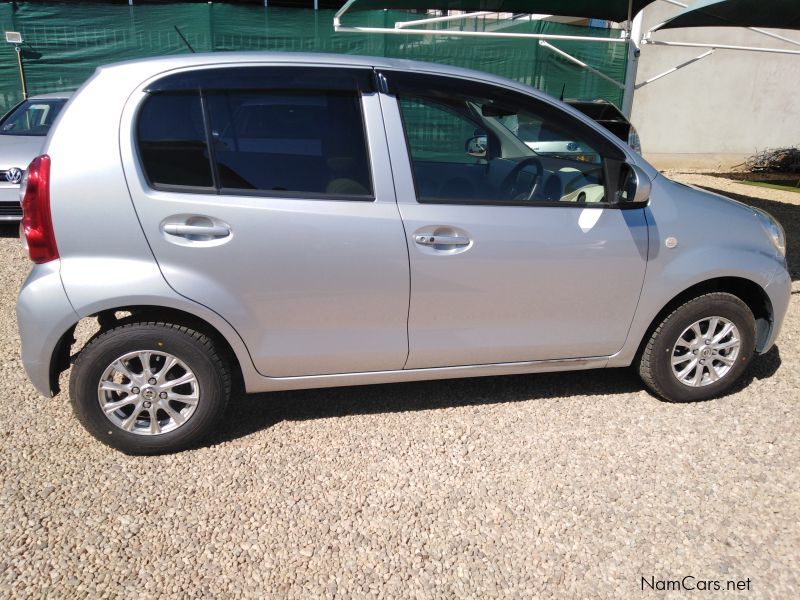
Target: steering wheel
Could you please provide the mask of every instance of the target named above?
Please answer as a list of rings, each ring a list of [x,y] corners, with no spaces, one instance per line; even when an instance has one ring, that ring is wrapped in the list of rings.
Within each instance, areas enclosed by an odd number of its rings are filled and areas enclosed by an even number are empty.
[[[527,167],[532,166],[536,167],[536,176],[532,185],[527,194],[522,194],[524,200],[531,201],[538,190],[543,177],[543,168],[541,163],[537,157],[529,157],[518,162],[506,176],[501,183],[500,188],[504,196],[511,196],[514,191],[516,191],[514,186],[521,171]]]

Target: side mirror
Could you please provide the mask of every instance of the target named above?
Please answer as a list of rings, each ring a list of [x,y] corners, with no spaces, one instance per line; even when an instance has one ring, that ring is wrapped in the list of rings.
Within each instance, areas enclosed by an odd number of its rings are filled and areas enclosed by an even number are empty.
[[[486,158],[487,154],[487,135],[476,135],[466,140],[465,145],[465,152],[470,156],[477,158]]]
[[[650,178],[642,168],[634,164],[629,163],[625,163],[623,167],[621,188],[618,194],[618,203],[621,208],[640,208],[648,204],[652,189],[652,183]]]

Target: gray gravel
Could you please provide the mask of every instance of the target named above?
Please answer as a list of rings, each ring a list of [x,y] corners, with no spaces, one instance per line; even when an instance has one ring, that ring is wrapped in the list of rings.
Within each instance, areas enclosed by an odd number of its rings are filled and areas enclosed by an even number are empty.
[[[631,371],[621,370],[435,382],[270,394],[237,399],[223,428],[208,446],[173,456],[134,459],[106,449],[78,427],[65,396],[50,400],[39,397],[23,375],[12,303],[29,266],[10,227],[0,239],[0,342],[2,365],[0,372],[0,596],[160,597],[217,596],[384,598],[473,597],[620,597],[641,595],[641,578],[671,579],[750,580],[752,597],[790,598],[800,594],[800,356],[800,282],[778,348],[754,362],[746,385],[724,399],[691,405],[666,405],[647,394]],[[772,201],[770,207],[796,241],[800,236],[800,206]]]

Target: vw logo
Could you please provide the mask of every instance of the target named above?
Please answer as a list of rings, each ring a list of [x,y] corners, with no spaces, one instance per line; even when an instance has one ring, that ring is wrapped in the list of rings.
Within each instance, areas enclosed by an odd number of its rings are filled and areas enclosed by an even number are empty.
[[[23,177],[23,172],[21,169],[14,167],[15,168],[8,169],[5,174],[5,177],[7,181],[13,184],[19,184]]]

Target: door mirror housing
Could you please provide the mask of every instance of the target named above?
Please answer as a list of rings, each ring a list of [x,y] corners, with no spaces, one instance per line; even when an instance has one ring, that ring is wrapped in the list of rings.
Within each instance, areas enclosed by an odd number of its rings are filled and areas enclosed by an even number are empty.
[[[649,201],[652,189],[652,181],[645,171],[640,167],[634,164],[628,163],[623,163],[620,180],[621,184],[617,196],[617,205],[621,208],[640,208],[646,206]]]
[[[486,135],[476,135],[466,140],[465,145],[465,151],[469,156],[477,158],[486,158],[487,154],[487,150],[488,140]]]

